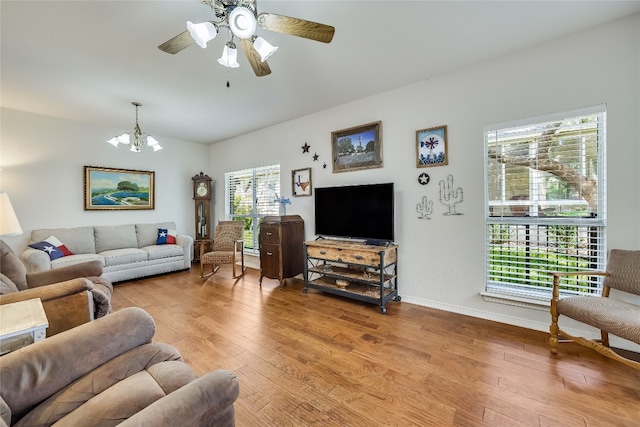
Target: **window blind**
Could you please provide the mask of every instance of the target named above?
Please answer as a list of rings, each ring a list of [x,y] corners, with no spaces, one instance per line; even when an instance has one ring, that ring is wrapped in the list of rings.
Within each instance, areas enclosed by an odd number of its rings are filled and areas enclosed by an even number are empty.
[[[603,270],[606,251],[605,242],[605,168],[606,114],[604,106],[600,106],[514,122],[485,127],[485,170],[487,291],[535,296],[550,294],[552,279],[548,271]],[[600,287],[601,277],[562,278],[562,290],[566,293],[588,294],[597,292]]]
[[[266,166],[225,173],[225,214],[228,219],[245,221],[245,249],[258,251],[258,230],[261,219],[268,215],[277,215],[279,211],[279,206],[275,199],[280,195],[280,165],[274,165]]]

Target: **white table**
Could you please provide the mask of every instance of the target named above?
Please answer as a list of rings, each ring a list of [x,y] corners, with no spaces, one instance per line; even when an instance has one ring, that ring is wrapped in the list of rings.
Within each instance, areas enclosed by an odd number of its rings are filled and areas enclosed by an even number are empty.
[[[40,298],[33,299],[9,304],[0,305],[0,356],[30,344],[43,340],[46,336],[46,329],[49,325]]]

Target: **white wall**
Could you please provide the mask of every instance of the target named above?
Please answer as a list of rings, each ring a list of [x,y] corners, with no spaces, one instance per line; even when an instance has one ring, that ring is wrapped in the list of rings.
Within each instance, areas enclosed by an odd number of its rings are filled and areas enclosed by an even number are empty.
[[[608,114],[608,217],[607,239],[609,248],[640,249],[640,30],[640,14],[629,18],[422,82],[267,128],[211,146],[210,163],[216,182],[216,219],[224,216],[224,172],[260,165],[280,163],[284,196],[291,196],[290,170],[312,166],[313,187],[394,181],[396,194],[396,242],[399,246],[399,292],[405,301],[547,331],[549,320],[548,312],[484,301],[480,294],[485,285],[484,242],[483,127],[488,124],[606,103]],[[333,174],[331,170],[330,132],[381,119],[384,168]],[[415,130],[446,124],[448,128],[449,166],[419,169],[415,165]],[[453,174],[455,185],[464,189],[464,201],[456,207],[462,216],[442,216],[444,207],[438,203],[438,182]],[[288,208],[288,213],[299,214],[305,219],[306,238],[314,237],[313,197],[297,197]],[[434,201],[435,213],[430,221],[417,219],[415,208],[425,194]],[[426,186],[419,185],[417,179],[420,172],[428,172],[432,182]],[[306,141],[312,148],[304,155],[301,147]],[[319,162],[311,160],[314,153],[319,154]]]
[[[206,146],[189,142],[169,139],[152,133],[161,143],[164,149],[157,152],[146,150],[134,154],[124,147],[116,148],[104,141],[129,129],[104,128],[3,108],[0,112],[2,121],[0,153],[0,188],[8,193],[24,232],[18,236],[4,236],[3,240],[20,253],[27,243],[31,229],[91,225],[113,225],[138,222],[175,221],[180,234],[194,235],[194,208],[191,177],[201,171],[208,173]],[[151,171],[155,171],[155,209],[135,211],[127,210],[101,211],[84,211],[84,165]]]

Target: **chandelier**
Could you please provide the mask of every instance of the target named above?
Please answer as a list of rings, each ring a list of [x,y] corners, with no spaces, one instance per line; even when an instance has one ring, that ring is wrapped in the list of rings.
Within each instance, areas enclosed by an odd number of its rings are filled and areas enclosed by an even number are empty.
[[[106,141],[116,147],[120,144],[131,144],[130,151],[135,152],[140,152],[142,147],[145,145],[151,147],[155,151],[161,150],[162,148],[156,139],[149,135],[142,133],[138,121],[138,109],[142,104],[138,102],[132,102],[136,109],[136,123],[133,132],[123,134],[112,138]]]
[[[248,8],[243,6],[235,7],[227,16],[226,11],[222,12],[218,11],[217,15],[224,18],[219,22],[210,22],[194,23],[187,20],[187,29],[195,42],[202,48],[206,48],[207,42],[213,39],[217,36],[219,28],[226,27],[230,33],[230,39],[224,46],[222,54],[218,61],[222,65],[229,68],[238,68],[239,64],[237,61],[237,49],[234,41],[234,37],[241,39],[248,39],[260,57],[261,62],[265,61],[279,48],[270,44],[263,38],[254,34],[257,27],[257,20],[254,12]],[[213,3],[215,2],[203,1],[203,3]],[[212,5],[215,12],[217,6]]]

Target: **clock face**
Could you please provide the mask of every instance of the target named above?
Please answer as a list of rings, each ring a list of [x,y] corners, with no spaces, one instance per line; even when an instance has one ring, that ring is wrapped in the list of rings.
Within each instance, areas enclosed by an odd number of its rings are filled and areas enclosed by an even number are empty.
[[[202,182],[197,186],[196,190],[196,194],[197,192],[198,196],[203,197],[207,195],[208,193],[208,188],[206,184]]]

